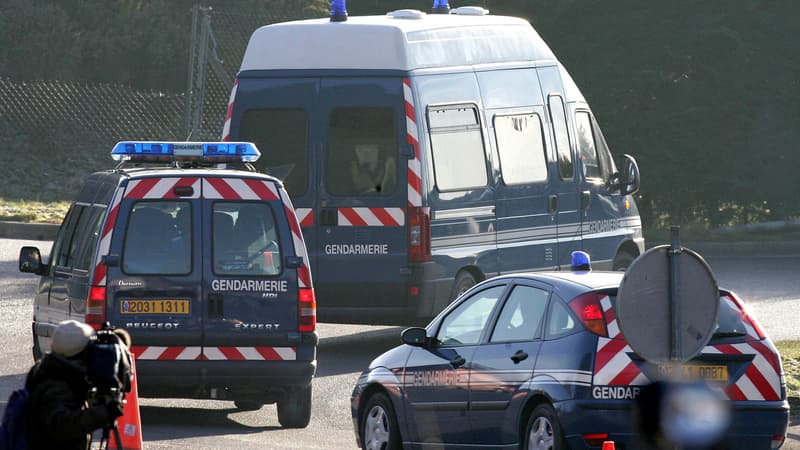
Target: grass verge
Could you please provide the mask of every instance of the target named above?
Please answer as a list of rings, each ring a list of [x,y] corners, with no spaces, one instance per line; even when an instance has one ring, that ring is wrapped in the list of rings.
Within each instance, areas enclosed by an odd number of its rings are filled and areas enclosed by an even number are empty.
[[[18,200],[7,200],[0,197],[0,220],[5,221],[10,221],[59,224],[61,223],[71,203],[66,201],[54,202],[45,202]]]
[[[789,400],[791,410],[790,413],[792,417],[800,417],[800,410],[797,409],[800,407],[800,341],[782,341],[775,344],[781,356],[786,382],[787,396]]]

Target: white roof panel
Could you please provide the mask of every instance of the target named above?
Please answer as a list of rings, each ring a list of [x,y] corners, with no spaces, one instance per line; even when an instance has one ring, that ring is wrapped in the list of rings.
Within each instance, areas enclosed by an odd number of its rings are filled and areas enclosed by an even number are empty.
[[[332,22],[328,19],[315,19],[280,23],[261,27],[252,34],[241,65],[241,70],[312,69],[383,69],[408,71],[417,69],[452,66],[465,66],[490,63],[555,60],[554,54],[528,22],[519,18],[491,15],[477,16],[428,14],[418,19],[387,16],[353,16],[342,22]]]

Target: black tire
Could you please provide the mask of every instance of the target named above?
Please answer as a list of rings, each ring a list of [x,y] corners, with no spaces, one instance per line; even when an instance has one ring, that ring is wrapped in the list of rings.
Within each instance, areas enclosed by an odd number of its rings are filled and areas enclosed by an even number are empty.
[[[401,449],[401,438],[394,410],[388,397],[382,393],[376,393],[370,397],[365,406],[360,424],[360,431],[362,447],[363,450],[397,450]]]
[[[625,271],[631,264],[635,258],[635,256],[623,250],[618,253],[614,258],[612,266],[612,270],[617,271]]]
[[[456,278],[453,285],[453,289],[451,295],[451,302],[457,298],[462,294],[477,283],[475,278],[470,272],[466,271],[460,271]]]
[[[236,407],[237,408],[244,411],[252,411],[259,410],[263,405],[263,403],[251,400],[239,399],[233,401]]]
[[[528,450],[564,450],[567,448],[563,438],[559,423],[554,410],[549,404],[540,404],[534,408],[528,420],[523,437],[523,449]]]
[[[35,331],[35,327],[34,326],[33,337],[32,353],[34,361],[35,362],[39,361],[43,356],[43,353],[40,348],[38,337]]]
[[[282,427],[287,428],[303,428],[307,427],[310,421],[312,400],[312,388],[310,384],[307,387],[287,392],[285,396],[277,402],[278,420]]]

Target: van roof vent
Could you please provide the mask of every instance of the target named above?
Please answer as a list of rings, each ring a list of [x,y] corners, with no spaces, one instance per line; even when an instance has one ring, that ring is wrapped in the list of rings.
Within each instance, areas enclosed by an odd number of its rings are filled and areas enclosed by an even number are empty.
[[[392,11],[387,13],[387,16],[400,19],[412,19],[416,20],[423,19],[427,14],[421,11],[413,9],[403,9]]]
[[[463,7],[459,7],[451,10],[450,13],[460,15],[467,15],[482,16],[487,15],[491,12],[489,10],[478,6],[465,6]]]

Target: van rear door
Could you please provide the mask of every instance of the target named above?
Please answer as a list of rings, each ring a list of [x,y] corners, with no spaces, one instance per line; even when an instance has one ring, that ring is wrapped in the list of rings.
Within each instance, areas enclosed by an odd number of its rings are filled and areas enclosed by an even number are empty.
[[[115,223],[108,260],[107,285],[107,318],[111,323],[126,329],[131,333],[134,345],[133,349],[138,361],[195,360],[201,356],[202,318],[202,299],[201,295],[202,257],[200,245],[200,183],[198,178],[174,176],[133,179],[129,181],[116,211],[112,210],[108,220]],[[184,372],[185,376],[200,376]],[[138,366],[143,370],[146,364]]]
[[[309,254],[321,320],[334,319],[329,314],[334,310],[344,313],[335,320],[350,317],[351,309],[398,308],[406,305],[407,238],[405,210],[407,205],[407,160],[400,154],[405,145],[405,115],[402,77],[393,76],[348,77],[340,76],[284,78],[258,73],[241,73],[236,90],[229,139],[255,142],[262,154],[255,168],[282,179],[295,207]]]
[[[273,181],[255,178],[209,177],[203,179],[202,217],[203,253],[207,260],[203,269],[203,295],[206,305],[202,312],[204,321],[203,356],[208,360],[267,361],[297,360],[295,346],[301,341],[298,331],[298,290],[297,271],[286,266],[287,256],[294,256],[294,244],[277,184]]]

